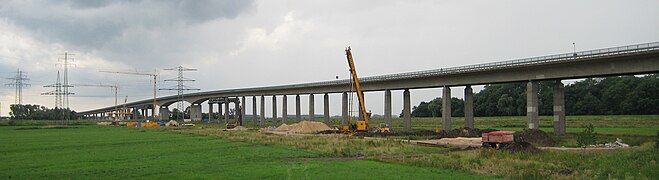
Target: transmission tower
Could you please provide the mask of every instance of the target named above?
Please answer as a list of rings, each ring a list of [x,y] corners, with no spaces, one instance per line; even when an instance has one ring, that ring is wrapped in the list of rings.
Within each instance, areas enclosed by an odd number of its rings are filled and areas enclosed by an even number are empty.
[[[31,85],[25,82],[26,81],[30,80],[27,77],[27,72],[22,71],[19,69],[17,69],[15,76],[10,78],[6,78],[12,81],[12,83],[8,83],[4,85],[9,86],[14,86],[15,88],[15,104],[22,104],[22,93],[23,87],[27,87]]]
[[[41,93],[41,95],[54,95],[55,97],[55,107],[61,109],[63,109],[63,98],[62,96],[66,94],[67,95],[72,95],[75,93],[66,92],[68,93],[63,92],[62,88],[66,86],[62,84],[60,80],[60,73],[58,70],[57,76],[57,80],[55,84],[52,84],[44,86],[42,87],[51,87],[56,89],[53,91],[48,92],[44,93]]]
[[[71,66],[76,66],[70,62],[68,61],[74,61],[74,58],[68,56],[72,56],[75,54],[71,54],[67,52],[65,52],[63,58],[58,58],[59,63],[60,62],[64,69],[63,79],[62,90],[62,105],[66,107],[68,110],[69,106],[69,95],[74,94],[69,92],[69,87],[74,87],[70,85],[69,86],[68,77],[68,67]]]
[[[177,67],[165,69],[163,70],[174,70],[178,71],[178,75],[177,78],[169,79],[163,81],[173,81],[177,82],[177,84],[175,88],[162,88],[158,90],[176,90],[178,96],[177,109],[182,113],[178,113],[177,120],[181,120],[183,117],[184,112],[183,105],[183,93],[184,91],[195,90],[201,90],[198,88],[196,88],[184,85],[184,82],[193,82],[196,80],[192,79],[186,78],[183,76],[183,72],[186,71],[197,71],[197,69],[188,68],[180,66]]]

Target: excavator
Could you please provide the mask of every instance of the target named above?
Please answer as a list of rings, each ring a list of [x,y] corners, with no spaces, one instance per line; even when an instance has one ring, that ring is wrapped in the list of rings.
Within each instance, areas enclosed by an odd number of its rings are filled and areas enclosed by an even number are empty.
[[[364,99],[364,95],[360,85],[359,81],[355,67],[350,46],[345,50],[351,76],[351,87],[350,92],[354,88],[358,97],[360,112],[363,118],[356,121],[356,124],[350,125],[350,123],[346,125],[340,125],[339,130],[345,133],[356,132],[368,132],[368,126],[371,113],[367,111],[365,106]],[[380,126],[372,131],[382,133],[390,132],[389,126],[385,124],[380,124]],[[349,116],[349,122],[352,117]],[[349,112],[351,112],[351,108],[349,108]]]

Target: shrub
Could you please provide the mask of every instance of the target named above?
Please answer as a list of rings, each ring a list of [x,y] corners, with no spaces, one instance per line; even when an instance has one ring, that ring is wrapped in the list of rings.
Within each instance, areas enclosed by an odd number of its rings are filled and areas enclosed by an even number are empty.
[[[594,132],[594,126],[591,124],[587,125],[589,126],[584,126],[585,129],[580,133],[578,134],[576,138],[578,146],[585,149],[586,147],[590,145],[595,144],[596,140],[596,138]]]

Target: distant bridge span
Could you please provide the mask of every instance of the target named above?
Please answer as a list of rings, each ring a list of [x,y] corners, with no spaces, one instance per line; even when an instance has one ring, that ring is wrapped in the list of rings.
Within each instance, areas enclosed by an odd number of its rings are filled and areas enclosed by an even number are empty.
[[[404,90],[407,97],[404,106],[404,114],[409,117],[409,89],[466,86],[471,91],[470,85],[477,85],[514,82],[529,82],[527,89],[531,92],[537,91],[537,81],[570,79],[607,76],[655,73],[659,72],[659,42],[641,44],[560,54],[464,66],[429,70],[359,78],[364,91],[385,91],[385,96],[390,96],[390,90]],[[310,95],[314,94],[343,93],[349,89],[349,79],[309,83],[249,88],[219,90],[184,94],[185,101],[198,105],[212,98],[223,97],[237,97],[252,96]],[[527,93],[528,99],[529,128],[537,128],[537,105],[537,92],[534,99],[533,93]],[[158,105],[165,107],[178,101],[178,97],[174,95],[157,98]],[[78,114],[88,116],[114,111],[115,106],[80,112]],[[151,108],[152,99],[145,100],[128,103],[127,107],[138,107]],[[465,109],[466,113],[472,112],[467,121],[472,118],[467,127],[473,127],[473,104],[470,104],[472,110]],[[450,128],[450,118],[444,117],[444,129]],[[390,102],[388,110],[385,104],[385,117],[391,117]],[[406,117],[405,127],[409,128],[409,118]],[[466,92],[467,97],[473,92]],[[261,108],[263,113],[264,106],[262,104]],[[327,116],[328,107],[325,107]],[[283,110],[287,110],[284,105]],[[299,104],[299,100],[295,103]]]

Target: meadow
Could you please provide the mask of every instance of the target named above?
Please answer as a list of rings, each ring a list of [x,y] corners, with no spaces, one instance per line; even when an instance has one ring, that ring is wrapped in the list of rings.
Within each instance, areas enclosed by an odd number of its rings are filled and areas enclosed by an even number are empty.
[[[263,144],[189,134],[173,133],[168,131],[120,127],[104,127],[92,125],[81,126],[0,126],[0,136],[2,140],[0,147],[0,177],[11,179],[160,179],[190,179],[194,178],[215,179],[258,179],[262,178],[275,179],[373,179],[377,178],[400,179],[406,178],[419,179],[432,179],[441,178],[462,179],[487,178],[458,170],[447,170],[428,167],[423,167],[369,160],[327,161],[314,160],[308,161],[298,161],[288,159],[301,157],[312,158],[324,155],[306,149],[274,144]]]
[[[0,176],[24,179],[112,178],[128,178],[152,179],[159,178],[197,178],[250,179],[259,178],[282,179],[428,179],[447,178],[454,179],[493,178],[516,179],[652,179],[659,176],[657,161],[659,157],[659,150],[656,145],[659,128],[659,116],[567,116],[568,135],[552,137],[559,141],[559,146],[576,147],[575,137],[583,125],[594,124],[598,142],[611,142],[618,138],[635,147],[610,151],[572,151],[568,152],[547,150],[540,153],[511,152],[489,149],[480,149],[461,151],[451,148],[417,146],[404,142],[411,137],[367,138],[342,135],[290,135],[286,136],[262,133],[255,131],[222,131],[225,125],[214,123],[198,123],[196,127],[178,128],[133,128],[89,125],[94,121],[16,121],[9,127],[7,121],[0,121],[0,136],[4,138],[0,144]],[[526,124],[526,117],[476,117],[476,128],[522,130]],[[439,118],[413,118],[413,129],[433,130],[442,125]],[[542,116],[540,129],[551,134],[551,117]],[[453,119],[454,128],[462,127],[464,121],[459,117]],[[402,119],[394,119],[394,130],[402,129]],[[244,125],[256,129],[248,119]],[[311,158],[311,160],[294,160],[290,158]],[[340,119],[332,119],[333,124],[338,124]],[[383,119],[373,119],[375,125]],[[347,158],[340,160],[331,160],[336,157]]]

